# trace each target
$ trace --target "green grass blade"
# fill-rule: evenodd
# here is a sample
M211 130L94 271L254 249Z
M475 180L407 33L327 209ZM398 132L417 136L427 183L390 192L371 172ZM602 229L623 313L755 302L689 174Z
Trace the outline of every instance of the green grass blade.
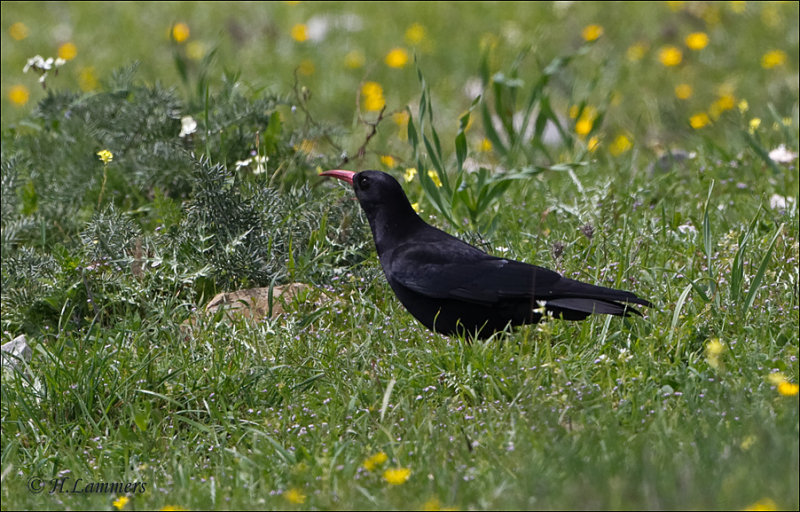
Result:
M751 308L757 293L760 287L773 251L777 239L783 229L784 224L781 224L778 228L769 245L763 257L756 274L753 278L742 308L742 316L746 317Z
M671 322L668 341L668 345L672 345L673 338L677 329L681 311L693 287L693 284L689 284L683 290L676 303ZM675 355L679 356L680 338L675 346Z
M385 413L387 409L389 402L391 398L392 391L397 380L393 377L388 384L383 396L382 403L380 411L380 417L381 423L384 419Z

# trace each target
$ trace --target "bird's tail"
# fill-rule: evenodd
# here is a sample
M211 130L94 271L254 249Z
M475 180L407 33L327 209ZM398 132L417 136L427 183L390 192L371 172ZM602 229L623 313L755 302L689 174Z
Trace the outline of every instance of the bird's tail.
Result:
M648 307L653 307L650 302L630 292L616 289L593 285L569 279L564 279L553 293L555 297L546 301L546 309L552 311L555 315L571 320L580 320L591 314L606 314L618 316L628 316L632 314L642 316L640 312L628 304L636 304Z
M642 316L638 310L626 304L612 301L603 300L588 298L560 298L546 301L545 309L552 312L554 316L563 318L569 320L580 320L584 319L591 314L606 314L618 316L628 316L632 314Z

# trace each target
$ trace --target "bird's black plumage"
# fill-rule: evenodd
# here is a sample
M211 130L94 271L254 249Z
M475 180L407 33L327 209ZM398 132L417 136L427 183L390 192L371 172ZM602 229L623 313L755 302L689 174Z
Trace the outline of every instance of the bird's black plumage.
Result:
M377 171L354 172L333 170L321 173L351 183L370 224L382 268L391 287L402 304L414 317L431 330L446 335L463 333L484 338L508 326L539 322L544 310L566 320L581 320L594 313L622 316L641 313L625 304L630 303L651 306L650 302L629 292L585 283L564 277L549 269L513 260L492 256L424 222L413 209L399 183L390 175Z

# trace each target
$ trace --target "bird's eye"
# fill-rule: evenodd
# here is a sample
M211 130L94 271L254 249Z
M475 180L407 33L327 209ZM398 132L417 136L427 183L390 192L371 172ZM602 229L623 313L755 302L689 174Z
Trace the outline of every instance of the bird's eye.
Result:
M361 175L358 179L358 183L360 188L363 189L367 189L369 185L369 179L365 176Z

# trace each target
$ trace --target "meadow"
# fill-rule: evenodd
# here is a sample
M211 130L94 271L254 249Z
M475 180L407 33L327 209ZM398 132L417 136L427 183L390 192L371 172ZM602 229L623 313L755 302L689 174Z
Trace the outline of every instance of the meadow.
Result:
M798 153L798 2L527 3L439 2L112 3L3 2L0 39L2 164L2 344L24 335L30 356L3 358L0 509L18 509L376 509L715 509L772 510L800 508ZM382 170L396 176L423 219L494 254L544 266L583 281L629 290L655 303L642 318L593 317L581 323L552 319L476 341L430 333L402 308L383 277L368 226L350 189L317 174L331 168ZM217 293L256 288L267 289L268 311L262 319L205 307ZM306 285L293 297L277 295L297 282Z

